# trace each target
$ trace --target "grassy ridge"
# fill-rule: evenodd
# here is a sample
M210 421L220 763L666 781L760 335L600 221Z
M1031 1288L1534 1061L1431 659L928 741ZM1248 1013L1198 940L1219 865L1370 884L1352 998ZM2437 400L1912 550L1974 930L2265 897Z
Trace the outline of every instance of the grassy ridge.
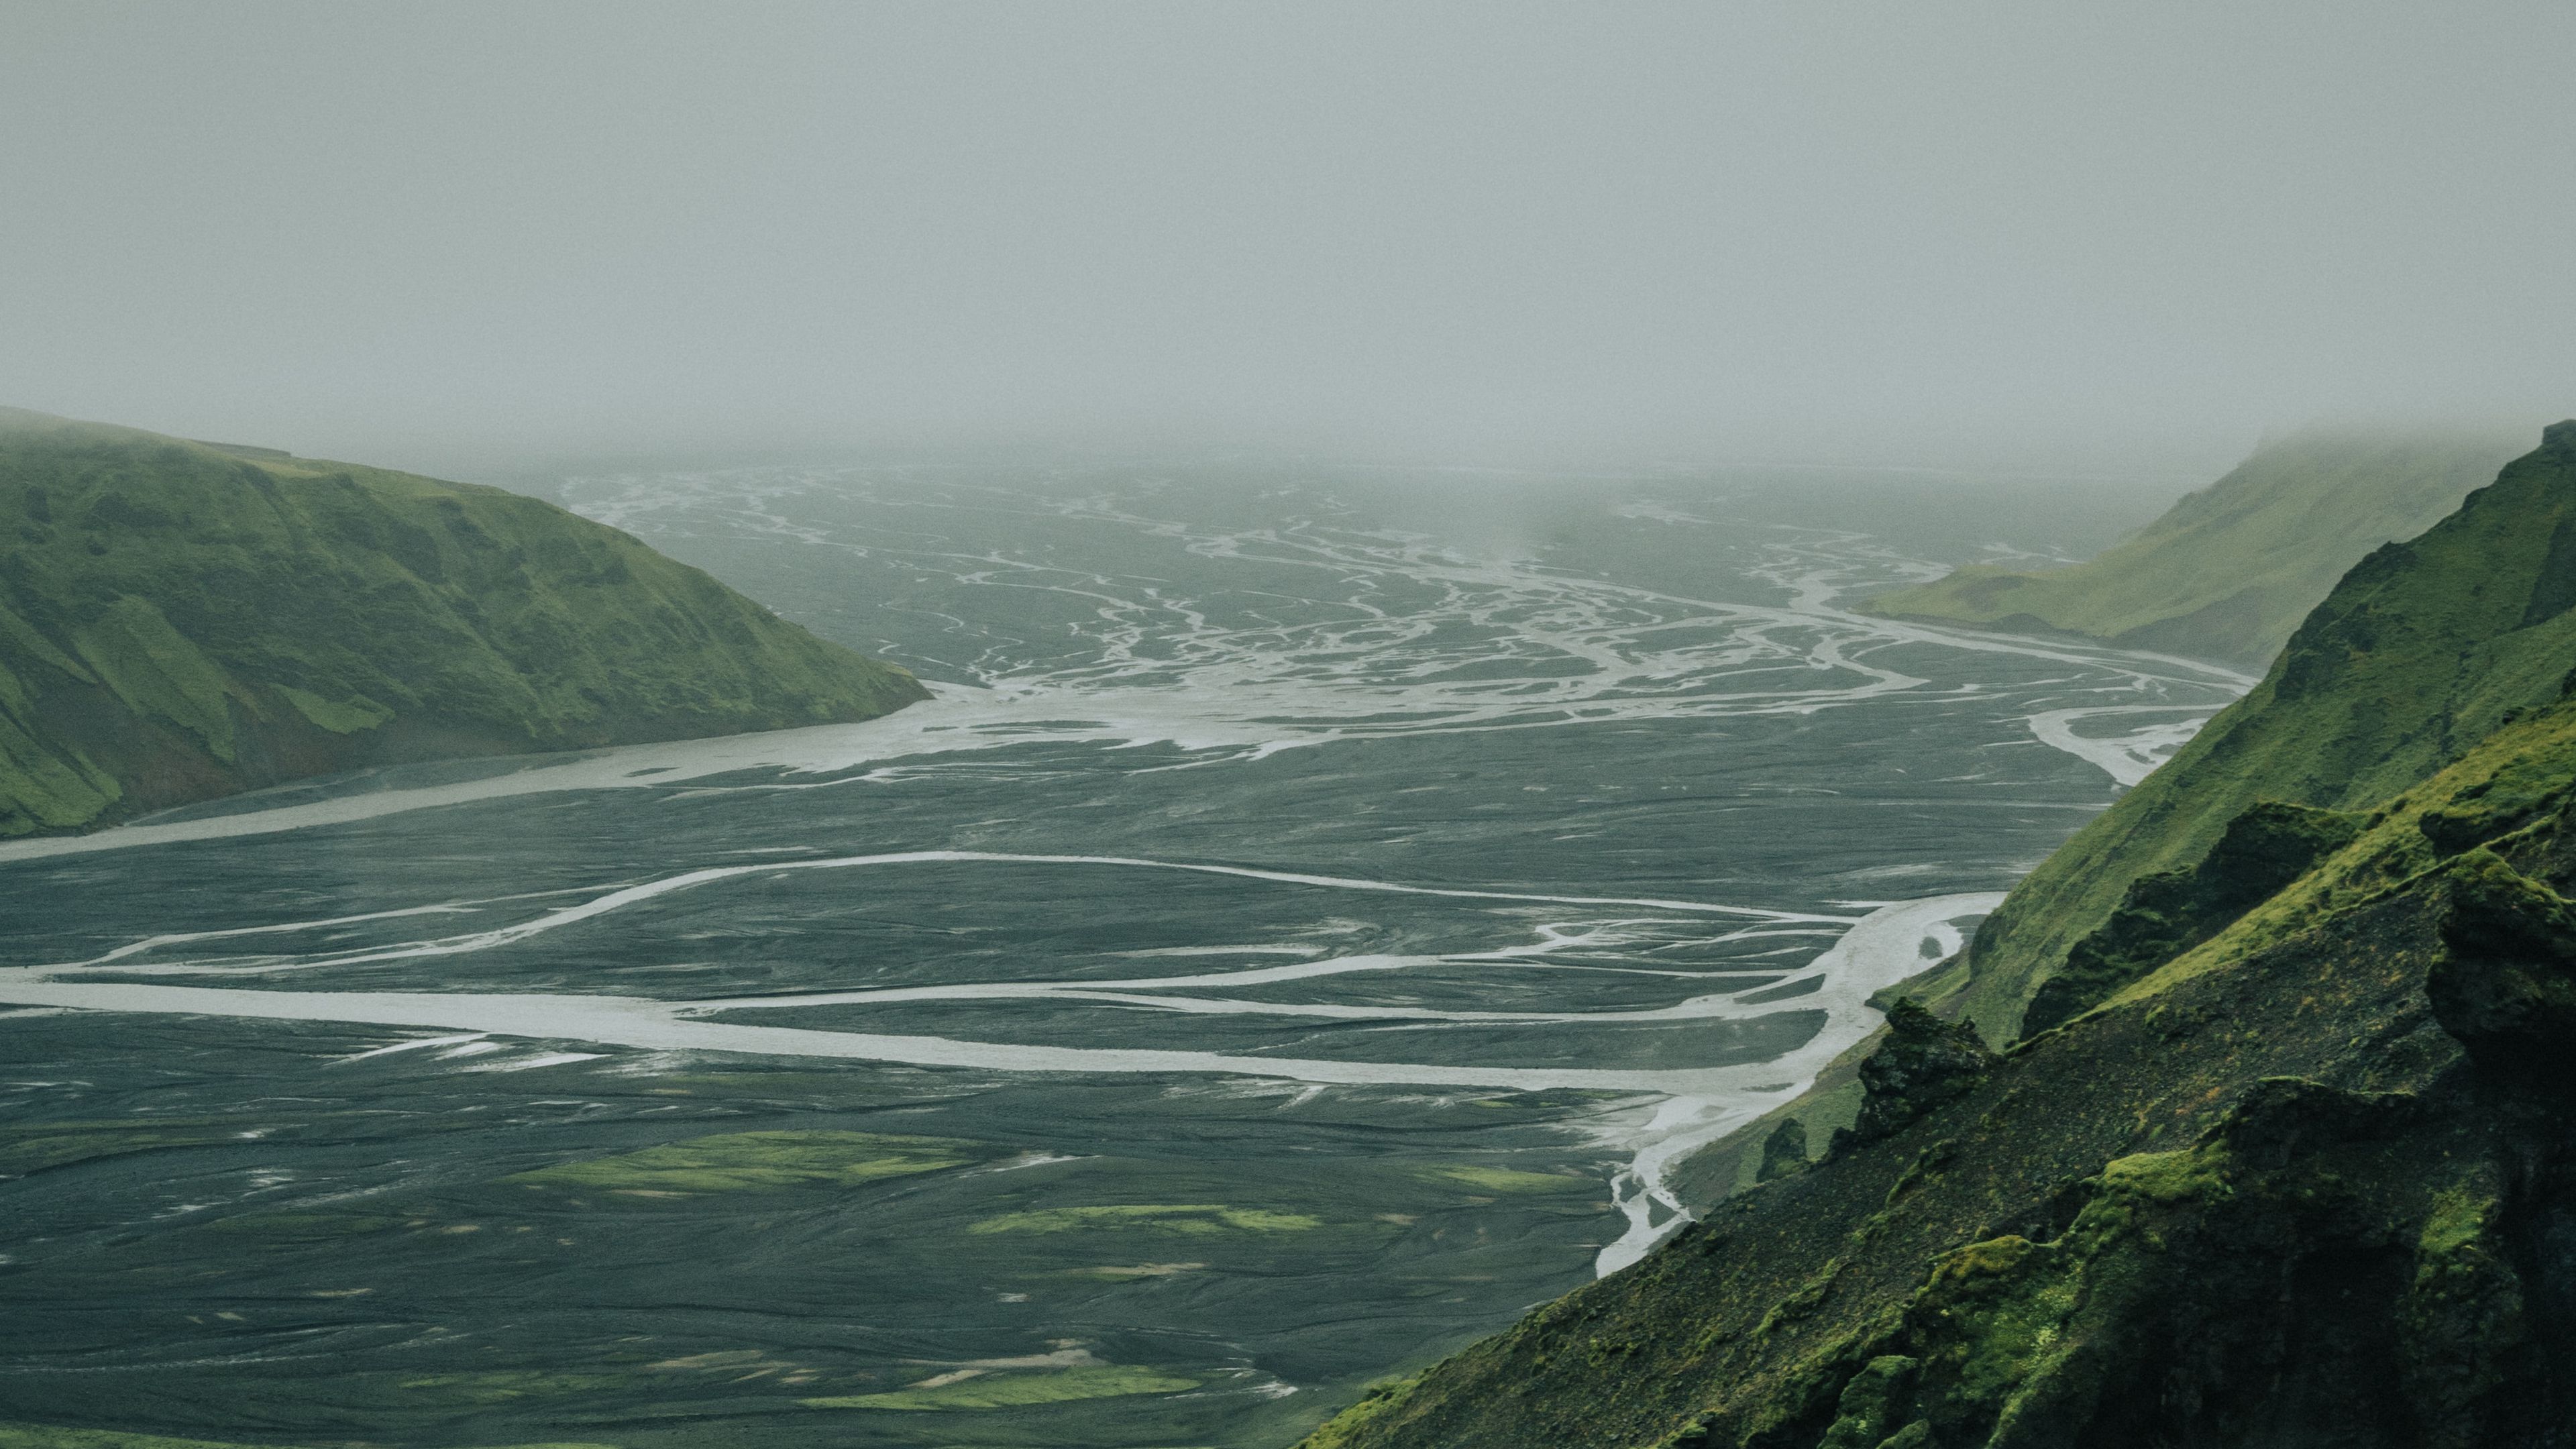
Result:
M2556 701L2576 656L2576 422L2551 427L2540 449L2514 461L2449 517L2410 543L2386 545L2355 566L2301 626L2262 683L2022 881L1978 933L1970 949L1966 1011L1997 1040L2013 1036L2032 991L2064 962L2070 947L2102 925L2140 875L2189 866L2212 847L2231 821L2264 798L2332 810L2369 811L2437 770L2518 710Z
M2318 430L2267 445L2219 481L2183 499L2138 535L2082 565L2034 573L1987 565L1967 566L1933 583L1882 595L1861 605L1865 613L2006 628L2079 634L2118 644L2260 668L2349 566L2383 542L2413 536L2443 517L2520 449L2519 439L2482 432L2366 433Z
M2496 731L2235 925L2093 1010L1972 1072L1958 1098L1727 1202L1631 1270L1586 1287L1406 1383L1376 1393L1315 1433L1308 1449L1796 1449L2214 1445L2454 1446L2561 1443L2576 1406L2576 1267L2544 1240L2576 1206L2576 1145L2565 1127L2564 1039L2575 1020L2576 704L2558 704ZM2527 903L2531 919L2499 934L2491 921L2498 887ZM2543 1057L2481 1054L2515 1031L2552 1046Z
M620 532L502 490L0 410L0 836L88 828L147 810L307 775L390 761L587 747L869 718L926 696L911 675L826 642Z
M2576 423L2566 423L2422 538L2373 553L2312 613L2261 686L2033 876L1979 935L1970 1003L2007 1025L2058 957L2128 902L2095 998L1999 1057L1962 1049L1947 1067L1857 1073L1876 1132L1847 1135L1812 1166L1793 1159L1625 1272L1577 1291L1411 1381L1377 1392L1314 1434L1310 1449L1719 1449L1962 1449L1967 1446L2562 1444L2576 1407L2576 1264L2547 1236L2576 1215L2576 1135L2567 1130L2576 994L2576 703L2562 700L2576 655ZM2235 864L2204 865L2212 844L2238 820ZM2253 864L2287 872L2232 890Z

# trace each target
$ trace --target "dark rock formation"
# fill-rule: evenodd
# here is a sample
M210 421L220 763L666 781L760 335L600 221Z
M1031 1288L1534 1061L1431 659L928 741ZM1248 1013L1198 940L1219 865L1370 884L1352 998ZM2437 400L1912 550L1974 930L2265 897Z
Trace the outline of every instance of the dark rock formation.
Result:
M1910 997L1900 997L1888 1014L1886 1039L1859 1069L1865 1096L1854 1128L1837 1136L1865 1142L1889 1136L1926 1113L1966 1093L1982 1081L1996 1059L1971 1024L1944 1022Z
M2149 874L2136 880L2107 922L2071 948L2063 965L2039 986L2023 1016L2022 1035L2032 1036L2061 1024L2216 933L2309 870L2318 860L2349 843L2363 828L2364 816L2264 800L2235 817L2206 856L2190 869Z
M1808 1135L1803 1124L1795 1117L1780 1122L1765 1139L1756 1178L1756 1182L1768 1182L1804 1169L1809 1165Z
M2437 1020L2482 1064L2523 1084L2563 1091L2576 1086L2576 911L2555 891L2516 872L2492 852L2480 847L2458 858L2448 867L2449 903L2440 931L2449 950L2428 972L2425 989Z

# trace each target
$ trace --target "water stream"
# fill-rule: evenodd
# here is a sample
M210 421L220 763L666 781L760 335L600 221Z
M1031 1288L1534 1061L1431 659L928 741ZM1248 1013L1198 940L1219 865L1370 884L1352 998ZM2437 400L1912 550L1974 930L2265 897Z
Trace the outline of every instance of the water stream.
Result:
M1865 532L1749 484L1649 477L1508 482L1297 466L750 468L569 479L566 502L721 575L822 633L913 666L939 698L876 722L533 759L403 767L214 803L88 837L0 844L11 922L0 963L1 1189L0 1416L223 1439L758 1444L1158 1445L1283 1443L1335 1393L1451 1349L1590 1275L1624 1268L1687 1216L1669 1169L1796 1090L1876 1021L1867 997L1952 953L2006 885L2249 682L2191 661L1870 620L1844 606L1860 588L1937 572L1932 527Z

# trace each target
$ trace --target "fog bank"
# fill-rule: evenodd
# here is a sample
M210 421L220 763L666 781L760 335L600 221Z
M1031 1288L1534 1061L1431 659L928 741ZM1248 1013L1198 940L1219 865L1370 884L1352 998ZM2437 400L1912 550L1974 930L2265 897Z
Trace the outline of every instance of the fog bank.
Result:
M1666 457L2172 469L2221 465L2263 432L2334 412L2554 417L2576 410L2574 111L2563 102L2576 10L2556 3L2082 7L2030 3L1806 6L1415 4L121 5L11 1L0 54L0 401L178 432L427 464L564 451L1014 442L1219 443L1486 460Z

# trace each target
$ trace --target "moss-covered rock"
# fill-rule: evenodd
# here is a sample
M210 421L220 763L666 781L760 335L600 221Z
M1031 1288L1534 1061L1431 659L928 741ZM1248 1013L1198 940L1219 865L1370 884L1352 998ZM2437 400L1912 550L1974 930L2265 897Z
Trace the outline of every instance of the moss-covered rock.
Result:
M1968 1092L1983 1080L1995 1059L1972 1024L1943 1021L1909 996L1897 999L1888 1015L1883 1041L1859 1068L1864 1097L1855 1126L1837 1139L1869 1141L1889 1136L1929 1111Z
M620 532L502 490L0 410L0 836L93 828L140 812L309 775L396 761L586 747L865 719L927 696L911 675L826 642Z
M1788 1118L1781 1121L1764 1139L1760 1162L1756 1175L1757 1182L1768 1182L1806 1168L1809 1164L1808 1138L1804 1124L1796 1118Z
M2037 988L2022 1018L2024 1037L2055 1027L2210 937L2354 839L2364 827L2364 816L2274 801L2261 801L2232 819L2206 856L2188 869L2154 873L2138 878L2103 925L2071 947L2064 963Z
M1921 1361L1898 1353L1873 1357L1844 1387L1836 1402L1836 1417L1820 1444L1820 1449L1878 1449L1898 1434L1919 1426L1918 1439L1928 1437L1929 1425L1914 1415L1914 1387Z
M2517 872L2483 846L2463 854L2443 869L2450 894L2441 932L2449 951L2427 974L2427 995L2437 1020L2482 1063L2525 1081L2563 1091L2576 1085L2576 911L2556 891Z
M2531 1340L2521 1278L2511 1261L2513 1249L2501 1227L2502 1202L2481 1184L2457 1186L2438 1194L2416 1237L2411 1278L2396 1316L2401 1384L2430 1445L2463 1447L2476 1444L2480 1402L2505 1389L2530 1366L2520 1362Z

